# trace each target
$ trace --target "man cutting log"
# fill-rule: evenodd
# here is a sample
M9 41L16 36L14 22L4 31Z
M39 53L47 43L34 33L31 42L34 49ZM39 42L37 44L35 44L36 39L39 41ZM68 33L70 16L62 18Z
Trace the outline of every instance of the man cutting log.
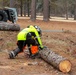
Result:
M16 57L19 53L23 52L24 49L27 45L28 47L28 48L30 55L28 55L32 58L36 58L35 57L38 53L38 49L39 51L38 47L41 49L43 49L43 44L42 46L41 38L40 38L42 34L41 31L40 27L39 26L35 26L31 25L21 31L17 36L17 45L18 47L14 50L12 50L9 54L10 59L12 59Z

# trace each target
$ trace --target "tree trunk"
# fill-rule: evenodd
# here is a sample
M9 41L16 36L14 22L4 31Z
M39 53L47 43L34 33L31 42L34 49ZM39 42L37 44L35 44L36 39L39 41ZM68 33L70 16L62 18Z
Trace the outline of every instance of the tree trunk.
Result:
M5 22L0 22L0 30L5 31L19 31L20 30L20 26L17 24Z
M43 0L44 4L43 5L43 20L45 21L49 21L49 0Z
M34 21L36 20L36 0L32 0L31 5L31 20Z
M25 0L24 5L24 15L26 18L26 6L27 8L26 3L27 5L26 1L27 0Z
M66 12L65 10L66 14L66 20L68 20L68 0L66 0L65 7L66 5Z
M27 14L29 18L30 14L30 7L29 9L30 4L29 0L27 0Z
M21 8L23 8L23 4L22 0L20 0L21 4L20 6L21 12L21 16L23 16L23 12L22 14L23 9Z
M43 59L47 62L52 65L56 68L57 68L61 71L65 73L70 71L71 69L71 64L69 60L57 54L51 50L47 49L49 48L44 48L46 49L39 51L39 53L42 59Z
M11 8L15 7L15 0L10 0L10 7L13 7Z
M74 20L76 20L76 0L75 0L74 9Z

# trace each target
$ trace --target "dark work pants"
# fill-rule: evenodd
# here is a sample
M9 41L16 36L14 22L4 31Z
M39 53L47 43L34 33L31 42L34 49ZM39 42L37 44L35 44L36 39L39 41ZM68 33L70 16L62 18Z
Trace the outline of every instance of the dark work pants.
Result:
M30 55L32 55L30 45L36 46L37 45L36 40L32 39L28 39L24 41L23 40L19 40L17 43L18 48L14 50L14 52L16 55L21 52L23 52L24 47L27 45L29 50Z

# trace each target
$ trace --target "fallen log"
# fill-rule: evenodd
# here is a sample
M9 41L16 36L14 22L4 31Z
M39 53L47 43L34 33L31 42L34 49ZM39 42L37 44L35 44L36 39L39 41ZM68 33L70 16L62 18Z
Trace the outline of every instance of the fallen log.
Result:
M47 48L46 48L43 50L39 51L40 57L50 64L54 66L56 68L65 73L69 72L71 69L71 62L67 59L59 55L51 50Z
M0 24L0 30L5 31L19 31L20 30L20 26L17 24L5 22L1 21Z

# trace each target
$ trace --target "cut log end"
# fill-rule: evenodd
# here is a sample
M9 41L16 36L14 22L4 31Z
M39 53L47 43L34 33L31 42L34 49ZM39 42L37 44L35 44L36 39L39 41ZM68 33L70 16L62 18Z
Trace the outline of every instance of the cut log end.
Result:
M67 60L63 60L65 61L61 61L59 65L60 72L61 71L65 73L69 72L71 69L71 62Z
M39 53L42 59L43 59L50 64L61 71L61 72L66 73L70 72L72 64L71 63L68 59L61 56L51 50L47 48L46 49L39 51Z

